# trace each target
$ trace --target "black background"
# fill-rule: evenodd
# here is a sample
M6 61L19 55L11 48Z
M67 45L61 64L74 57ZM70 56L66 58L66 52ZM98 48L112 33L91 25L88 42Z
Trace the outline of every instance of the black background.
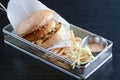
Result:
M72 24L79 26L85 29L94 33L102 36L112 41L113 41L114 45L113 46L113 59L110 63L112 64L110 66L104 67L105 71L103 70L101 70L102 72L92 78L88 78L91 80L120 80L120 36L120 0L41 0L41 2L57 12L69 22ZM6 13L2 11L0 11L0 80L40 80L47 79L47 80L51 79L52 80L59 79L70 80L75 79L71 77L56 70L55 70L47 65L34 59L27 55L23 54L20 53L23 53L9 46L3 42L3 37L2 28L8 24L9 24L9 22L7 18ZM9 0L2 0L4 1L0 1L5 7L6 7ZM102 76L102 77L100 76L101 74Z

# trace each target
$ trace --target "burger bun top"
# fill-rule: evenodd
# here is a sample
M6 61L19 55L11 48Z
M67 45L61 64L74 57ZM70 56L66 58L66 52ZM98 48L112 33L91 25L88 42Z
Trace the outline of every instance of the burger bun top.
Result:
M17 34L22 37L28 34L33 32L38 29L44 25L53 18L53 12L50 10L46 9L44 10L38 11L32 14L25 19L20 25L17 30Z

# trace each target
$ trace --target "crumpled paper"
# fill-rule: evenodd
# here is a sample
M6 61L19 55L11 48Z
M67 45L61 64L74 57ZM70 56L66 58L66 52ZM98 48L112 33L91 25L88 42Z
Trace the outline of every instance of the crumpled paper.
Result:
M7 15L10 22L14 29L14 31L15 33L18 27L24 19L30 15L34 12L39 11L44 9L48 9L52 10L46 6L39 1L37 0L10 0L7 7ZM61 47L65 47L70 45L69 35L70 29L70 24L63 18L57 13L53 10L54 11L54 15L53 19L57 21L62 23L63 24L63 28L66 30L62 33L65 33L60 37L62 37L60 41L54 44L50 47L48 49L58 48Z

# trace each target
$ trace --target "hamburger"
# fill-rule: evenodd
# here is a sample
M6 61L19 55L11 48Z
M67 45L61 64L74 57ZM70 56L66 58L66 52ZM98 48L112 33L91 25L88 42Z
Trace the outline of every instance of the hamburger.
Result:
M48 48L49 47L60 40L61 37L60 37L63 30L62 28L62 24L61 23L54 20L53 17L53 11L46 9L44 10L38 11L34 13L29 16L24 20L22 22L18 28L17 29L16 33L23 38L36 44L44 48Z

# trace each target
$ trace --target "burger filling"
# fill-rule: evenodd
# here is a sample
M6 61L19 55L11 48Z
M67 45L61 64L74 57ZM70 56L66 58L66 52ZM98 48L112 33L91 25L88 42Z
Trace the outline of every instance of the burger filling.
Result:
M37 44L42 44L46 41L53 35L58 31L61 25L61 23L57 22L56 22L53 20L50 21L46 24L44 25L39 29L31 33L24 36L22 37L28 40Z

